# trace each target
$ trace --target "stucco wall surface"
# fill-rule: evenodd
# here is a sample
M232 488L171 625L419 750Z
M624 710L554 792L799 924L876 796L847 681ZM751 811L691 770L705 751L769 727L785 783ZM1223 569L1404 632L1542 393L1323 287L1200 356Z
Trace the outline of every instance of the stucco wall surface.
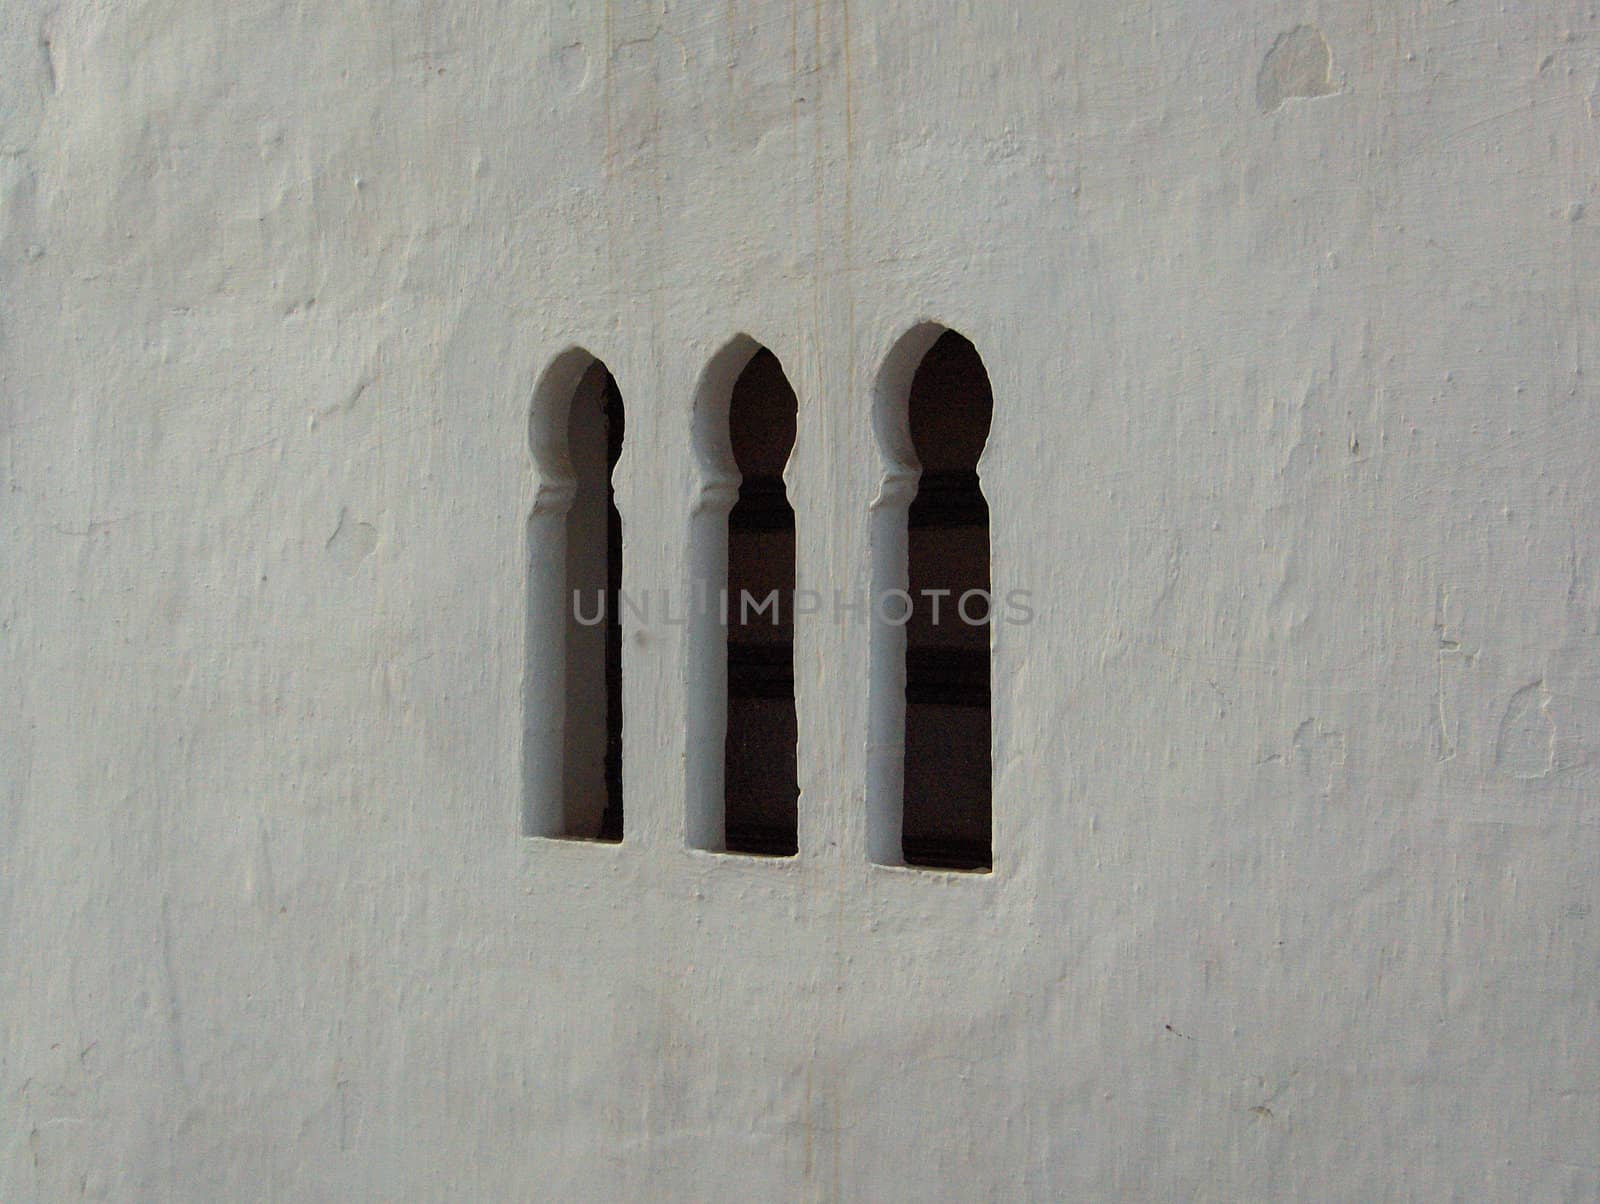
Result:
M1600 1171L1600 13L1579 0L914 3L524 3L7 0L0 27L0 1199L1594 1199ZM960 330L982 353L996 397L985 467L996 587L1032 590L1038 617L994 636L994 873L968 876L870 865L864 827L867 628L817 619L797 626L801 853L785 862L686 850L683 629L630 619L625 638L627 840L616 848L519 835L530 397L545 366L572 344L603 358L628 402L628 441L616 474L631 588L681 582L694 488L690 401L706 363L741 332L776 352L800 400L790 471L802 587L861 590L869 579L873 380L896 339L924 319Z

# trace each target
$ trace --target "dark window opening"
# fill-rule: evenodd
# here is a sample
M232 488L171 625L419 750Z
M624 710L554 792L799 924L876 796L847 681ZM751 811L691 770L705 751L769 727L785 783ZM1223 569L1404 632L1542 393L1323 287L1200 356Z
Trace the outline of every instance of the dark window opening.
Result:
M622 762L622 637L620 617L620 593L622 585L622 545L621 516L616 504L612 476L621 454L624 434L624 407L615 380L608 374L604 398L604 413L607 441L606 493L607 497L606 576L607 603L605 629L605 665L606 699L605 805L602 815L599 837L603 840L620 841L623 835Z
M923 471L908 513L908 589L915 603L906 631L906 692L902 850L907 864L963 870L988 870L992 865L989 568L989 512L975 471L991 425L993 398L986 370L970 340L946 331L926 354L914 376L908 402L911 438ZM927 591L939 591L937 612Z
M742 478L737 499L728 516L727 637L727 726L724 753L725 847L728 851L792 857L798 850L797 722L794 693L792 604L795 585L795 519L781 476L795 439L797 399L773 353L762 349L751 360L733 387L729 410L731 445ZM776 605L757 611L776 590Z
M624 407L615 379L601 366L595 365L573 399L568 428L568 449L575 480L573 500L567 515L567 629L563 783L565 831L569 836L615 842L623 837L622 763L622 647L619 600L622 572L621 516L616 506L612 478L624 441Z

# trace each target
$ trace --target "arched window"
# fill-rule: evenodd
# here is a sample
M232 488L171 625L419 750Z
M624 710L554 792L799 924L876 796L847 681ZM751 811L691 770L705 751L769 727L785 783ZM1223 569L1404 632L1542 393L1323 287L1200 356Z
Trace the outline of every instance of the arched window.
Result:
M538 387L529 431L539 483L528 525L528 602L524 704L524 833L532 835L618 841L623 835L621 635L619 605L622 564L621 516L616 508L612 475L621 453L624 431L623 402L614 378L602 363L576 348L557 359Z
M701 495L692 536L692 582L696 603L691 612L689 842L693 847L787 857L797 852L798 779L793 657L795 521L781 476L796 437L797 400L775 355L743 336L725 348L708 369L697 400L696 449L701 471Z
M976 472L992 419L993 398L986 370L973 344L961 335L930 324L913 330L895 347L880 378L874 419L885 472L872 525L874 595L869 764L869 848L874 861L985 871L992 865L989 512Z

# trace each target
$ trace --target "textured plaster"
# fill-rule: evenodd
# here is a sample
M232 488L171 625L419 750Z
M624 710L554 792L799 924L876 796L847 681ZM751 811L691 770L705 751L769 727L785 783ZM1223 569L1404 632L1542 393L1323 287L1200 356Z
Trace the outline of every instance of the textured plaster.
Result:
M1581 1199L1600 1193L1600 380L1599 21L1577 0L1194 3L363 3L11 0L0 28L0 1198ZM627 840L615 847L521 836L527 534L540 483L528 443L534 386L569 346L604 359L627 401L628 442L616 474L631 587L681 585L701 478L693 453L695 390L719 350L743 334L777 353L800 401L790 481L801 587L866 589L881 461L873 393L891 349L922 321L957 328L981 351L997 400L985 465L996 589L1031 588L1039 618L995 637L994 873L956 876L873 864L868 852L868 628L803 622L796 634L801 749L800 855L781 863L687 849L689 648L682 628L634 623L625 631Z

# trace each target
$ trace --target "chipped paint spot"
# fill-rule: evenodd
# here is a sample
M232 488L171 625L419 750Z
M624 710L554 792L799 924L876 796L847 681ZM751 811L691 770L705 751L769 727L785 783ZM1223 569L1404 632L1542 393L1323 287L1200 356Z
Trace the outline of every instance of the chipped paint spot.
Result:
M377 530L368 523L350 521L347 511L341 510L338 524L326 544L326 549L338 564L348 573L353 573L362 561L374 551L377 540Z
M1331 53L1323 34L1315 26L1301 25L1279 36L1265 57L1257 79L1256 100L1261 112L1272 113L1289 99L1318 97L1332 94L1336 91L1331 78Z
M1550 696L1541 679L1518 690L1509 701L1501 721L1495 747L1495 766L1516 778L1531 779L1547 776L1554 766L1556 727L1548 712Z

